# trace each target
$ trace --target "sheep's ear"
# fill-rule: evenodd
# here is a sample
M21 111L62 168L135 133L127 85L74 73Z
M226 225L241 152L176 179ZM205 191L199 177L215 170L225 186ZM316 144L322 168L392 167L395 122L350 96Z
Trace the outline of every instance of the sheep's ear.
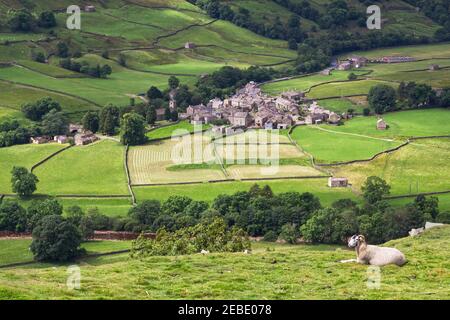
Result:
M362 241L365 242L365 237L363 235L359 235L358 239L360 240L358 241Z

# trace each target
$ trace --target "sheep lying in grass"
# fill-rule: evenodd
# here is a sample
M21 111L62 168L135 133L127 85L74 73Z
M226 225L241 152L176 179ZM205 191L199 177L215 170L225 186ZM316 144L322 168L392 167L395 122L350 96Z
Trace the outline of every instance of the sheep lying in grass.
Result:
M340 261L344 263L347 262L355 262L363 264L368 264L376 266L384 266L390 264L395 264L399 266L403 266L407 262L404 254L397 249L393 248L381 247L371 245L367 245L366 241L364 236L360 235L353 235L349 240L347 245L351 248L356 248L357 259L346 260Z

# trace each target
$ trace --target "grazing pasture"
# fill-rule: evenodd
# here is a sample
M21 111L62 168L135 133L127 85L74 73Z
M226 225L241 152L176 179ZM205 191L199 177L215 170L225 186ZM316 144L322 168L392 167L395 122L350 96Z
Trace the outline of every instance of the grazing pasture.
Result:
M44 89L40 89L27 86L12 84L0 81L0 107L4 106L13 109L20 110L21 106L26 103L35 101L45 97L50 97L60 103L63 111L67 113L74 113L85 112L89 110L96 110L98 107L89 102L65 95L47 91Z
M29 248L32 241L31 239L0 239L0 266L3 265L15 263L20 263L33 261L33 255ZM100 241L92 241L84 242L81 247L87 250L87 254L103 253L121 250L125 250L131 248L131 241L113 241L104 240Z
M159 139L168 138L172 137L172 134L177 135L188 133L192 133L202 131L209 128L211 125L202 125L197 127L191 124L187 121L181 121L178 123L158 128L150 131L146 134L149 139ZM177 130L179 130L178 132L177 134Z
M367 117L356 117L341 126L321 126L333 131L345 133L358 134L376 137L395 138L400 138L424 136L450 135L450 110L441 108L432 109L411 110L384 114L382 117L390 127L386 130L376 130L377 117L373 116Z
M342 166L334 169L335 175L340 176L348 177L352 186L355 191L359 191L366 178L373 175L378 176L386 180L391 186L391 192L393 195L414 194L424 192L445 191L450 190L450 169L448 165L448 159L450 159L450 139L446 138L440 139L430 139L418 140L403 148L395 152L388 155L383 155L376 159L368 163L361 163Z
M307 97L314 99L322 99L332 97L343 97L355 95L365 95L369 93L371 87L380 84L384 84L389 85L395 88L398 88L398 83L388 82L389 81L369 80L361 80L359 81L348 81L342 82L326 83L322 85L313 88L307 93Z
M340 71L334 70L330 75L316 74L311 75L307 76L303 76L289 80L282 81L269 83L262 85L262 89L267 93L273 95L277 95L284 92L293 90L298 91L307 91L313 86L323 83L331 82L336 81L344 81L348 79L349 74L353 72L357 75L362 74L366 72L357 70L355 71Z
M352 52L352 55L359 55L364 56L368 58L379 58L385 56L411 56L417 59L450 58L450 43L442 43L438 44L416 45L385 48L384 48L367 51L358 51ZM343 56L349 56L348 54Z
M34 173L39 177L38 192L51 195L123 195L128 196L128 191L126 183L126 178L123 161L124 157L124 146L112 140L103 140L93 144L82 146L75 146L61 153L37 168Z
M70 78L62 80L41 74L27 69L16 67L3 68L0 74L0 79L13 80L19 84L35 86L44 90L46 89L55 90L62 94L66 94L87 99L101 105L105 105L109 103L120 104L125 104L130 102L129 94L134 94L146 92L150 85L154 85L162 89L167 87L168 76L154 74L135 71L123 68L110 62L108 62L115 70L108 79L88 78ZM185 77L180 77L181 81L186 84L192 83ZM191 77L190 79L196 79Z
M388 266L382 268L382 280L380 288L376 290L367 290L367 266L358 264L343 264L338 261L354 258L355 253L344 246L316 245L283 245L271 243L252 243L253 251L249 256L242 253L215 253L206 255L170 256L154 256L142 260L130 259L128 254L94 258L85 261L82 268L82 290L70 290L66 288L67 274L67 265L37 264L32 267L33 277L30 278L30 267L4 269L0 274L0 299L41 299L43 294L49 299L233 299L416 299L448 299L448 269L450 268L447 250L436 250L436 247L445 248L450 246L450 227L443 227L430 230L415 238L408 237L388 242L385 246L399 248L406 256L409 262L404 267Z
M298 179L274 180L262 181L240 181L213 183L201 183L192 185L178 186L161 186L139 187L133 187L138 202L149 199L166 200L169 196L176 195L182 195L187 196L195 200L201 200L211 203L219 194L232 194L239 191L248 191L253 184L258 183L260 186L269 185L275 193L293 192L311 192L321 200L322 205L326 206L339 199L346 198L350 198L357 201L357 196L352 192L350 188L334 188L332 189L327 186L327 177L315 179L306 179L302 180Z
M14 166L22 166L30 169L34 164L66 146L54 143L49 144L37 145L33 144L19 145L4 148L0 148L0 193L11 193L11 171Z
M357 160L369 159L374 155L385 150L393 148L401 144L400 142L393 141L385 139L367 137L355 134L348 134L331 131L327 131L329 127L309 126L298 127L293 131L292 136L305 151L313 155L317 162L330 163ZM329 129L333 130L334 126Z

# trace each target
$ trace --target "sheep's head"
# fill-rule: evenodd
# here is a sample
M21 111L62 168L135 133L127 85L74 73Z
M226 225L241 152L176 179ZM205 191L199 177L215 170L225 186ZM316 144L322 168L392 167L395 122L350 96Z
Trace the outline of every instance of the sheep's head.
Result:
M353 235L348 241L348 245L350 248L354 248L356 247L361 243L365 242L365 237L362 235Z

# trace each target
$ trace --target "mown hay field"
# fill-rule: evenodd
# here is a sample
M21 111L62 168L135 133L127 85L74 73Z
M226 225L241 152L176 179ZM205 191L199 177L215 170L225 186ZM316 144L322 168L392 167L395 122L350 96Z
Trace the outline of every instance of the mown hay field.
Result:
M274 163L270 165L234 165L230 166L226 169L229 174L231 178L238 180L245 179L273 178L282 177L303 177L320 176L324 174L310 166L290 165L281 165Z
M147 145L131 147L129 151L128 162L132 184L178 183L181 182L198 182L212 180L220 180L226 178L220 169L200 169L168 170L171 166L185 164L198 164L207 163L216 164L216 157L207 137L202 136L198 137L189 135L178 139L178 141L166 140L151 142Z

